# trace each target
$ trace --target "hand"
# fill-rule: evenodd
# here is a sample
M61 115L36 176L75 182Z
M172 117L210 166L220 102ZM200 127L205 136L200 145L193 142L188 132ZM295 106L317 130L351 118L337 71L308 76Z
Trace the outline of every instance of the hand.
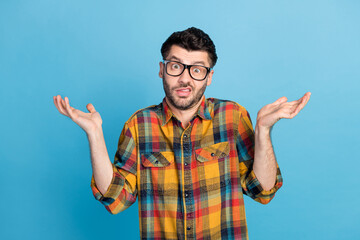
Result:
M282 118L290 119L296 116L300 111L306 105L310 98L311 94L309 91L303 97L295 101L287 102L287 97L282 97L272 103L267 105L260 109L258 113L257 120L257 124L259 127L263 127L267 129L271 129L271 128L276 122Z
M58 95L53 97L54 103L59 112L64 115L70 118L78 125L88 134L95 130L100 129L102 124L102 120L100 114L95 110L94 106L90 103L86 106L89 113L86 113L74 108L70 106L69 101L69 100L66 96L64 101L59 94Z

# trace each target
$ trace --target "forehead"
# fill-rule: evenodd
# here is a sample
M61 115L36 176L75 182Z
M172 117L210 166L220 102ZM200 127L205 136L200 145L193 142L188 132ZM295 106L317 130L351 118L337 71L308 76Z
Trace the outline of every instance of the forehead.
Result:
M197 50L193 51L189 51L179 46L175 45L173 45L170 49L169 53L166 59L169 60L174 60L179 61L185 64L199 64L204 65L209 67L210 65L210 61L208 53L205 51L199 51Z

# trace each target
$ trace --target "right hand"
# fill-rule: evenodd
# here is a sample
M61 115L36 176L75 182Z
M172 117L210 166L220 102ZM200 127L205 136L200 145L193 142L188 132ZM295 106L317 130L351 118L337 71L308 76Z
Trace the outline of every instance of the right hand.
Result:
M58 96L53 96L54 103L59 112L64 115L68 117L72 120L78 125L88 134L99 129L101 129L102 121L100 114L96 111L94 107L90 102L86 107L89 112L90 113L86 113L74 108L70 106L69 101L69 100L66 96L63 101L60 95L56 95Z

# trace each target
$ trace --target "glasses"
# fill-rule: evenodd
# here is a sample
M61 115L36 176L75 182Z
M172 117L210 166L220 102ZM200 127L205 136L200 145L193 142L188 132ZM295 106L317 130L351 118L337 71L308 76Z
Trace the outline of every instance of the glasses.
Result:
M195 80L200 81L205 80L208 74L211 70L212 68L207 67L200 65L187 65L180 62L164 60L163 62L165 65L166 73L171 76L175 76L173 77L179 76L183 73L185 69L188 69L190 76Z

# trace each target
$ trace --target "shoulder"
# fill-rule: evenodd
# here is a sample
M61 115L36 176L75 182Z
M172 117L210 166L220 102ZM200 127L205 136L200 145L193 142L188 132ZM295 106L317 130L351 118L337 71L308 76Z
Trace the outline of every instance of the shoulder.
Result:
M237 114L237 113L241 115L243 114L248 115L248 113L245 107L244 107L238 103L230 100L219 99L215 98L209 98L206 100L209 108L213 111L215 115L218 114L227 112L231 112Z
M130 117L126 122L126 124L131 125L141 122L153 122L154 120L159 118L162 112L162 108L161 104L157 105L152 105L145 108L140 109L133 113Z

